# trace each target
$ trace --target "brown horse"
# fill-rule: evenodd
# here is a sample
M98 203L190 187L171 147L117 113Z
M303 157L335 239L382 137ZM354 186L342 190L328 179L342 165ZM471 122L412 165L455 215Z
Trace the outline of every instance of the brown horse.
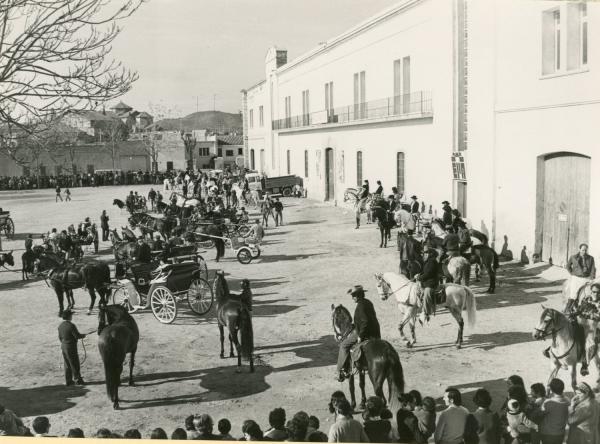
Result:
M217 317L220 335L220 340L221 346L220 357L224 359L224 328L227 327L229 333L230 349L230 357L235 357L233 350L234 344L237 352L238 367L241 367L242 358L249 360L250 372L254 372L253 353L254 346L253 341L253 332L250 301L251 297L249 282L246 280L243 286L243 291L241 295L230 294L228 285L223 271L219 270L216 274L216 278L214 284L214 292L217 302ZM238 331L241 335L241 345L238 339Z
M99 321L98 330L98 347L104 365L107 394L109 398L113 403L113 409L119 409L118 389L124 361L127 353L130 353L129 368L129 385L134 386L133 370L139 337L138 325L125 308L120 305L110 305L100 304L98 317Z
M383 390L383 384L387 380L389 392L390 410L397 411L399 394L403 393L405 384L402 367L398 353L389 342L379 339L370 339L362 344L362 356L358 364L354 363L354 367L359 375L359 383L361 391L361 401L360 408L364 409L366 401L365 386L365 373L368 372L371 381L376 395L380 397L385 401ZM343 305L334 306L332 303L332 322L336 340L341 343L353 330L352 316ZM352 408L356 406L354 383L354 376L353 372L349 379Z

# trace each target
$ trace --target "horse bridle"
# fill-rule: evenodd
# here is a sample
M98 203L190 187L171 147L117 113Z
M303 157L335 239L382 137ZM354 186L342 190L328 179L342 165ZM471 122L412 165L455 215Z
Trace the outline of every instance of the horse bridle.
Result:
M337 330L335 322L335 311L332 315L332 324L335 335L336 341L340 342L346 339L349 335L354 329L354 325L351 323L348 329L345 333L341 334L337 332Z
M549 336L552 336L552 341L555 346L556 335L559 331L563 329L563 327L556 329L553 328L550 332L547 331L547 327L542 330L536 327L534 330L542 334L542 340ZM569 355L575 345L577 341L574 338L571 346L567 350L567 351L559 356L557 356L550 350L555 359L559 360L564 358ZM554 325L554 317L552 317L552 322Z
M384 283L388 290L384 290L385 299L387 300L388 298L405 287L409 284L413 283L414 282L410 280L395 290L392 291L391 288L390 284L381 277L380 279L380 283Z

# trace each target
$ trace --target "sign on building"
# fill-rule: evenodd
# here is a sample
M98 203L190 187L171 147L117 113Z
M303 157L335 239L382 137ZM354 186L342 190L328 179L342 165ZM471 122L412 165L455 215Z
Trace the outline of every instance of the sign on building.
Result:
M459 152L456 152L452 154L451 160L452 158L453 178L456 180L466 180L465 162L463 153Z

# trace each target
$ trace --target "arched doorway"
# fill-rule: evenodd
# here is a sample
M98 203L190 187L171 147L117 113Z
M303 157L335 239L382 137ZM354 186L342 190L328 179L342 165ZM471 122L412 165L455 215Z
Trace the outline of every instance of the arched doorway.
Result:
M567 262L570 255L575 254L580 243L588 242L590 210L589 206L590 192L591 158L586 156L569 152L558 152L538 157L536 224L536 251L541 253L541 258L545 261L552 259L553 264L564 266ZM519 211L516 205L514 211Z
M333 200L335 197L335 189L334 160L334 153L332 148L327 148L325 151L325 201Z

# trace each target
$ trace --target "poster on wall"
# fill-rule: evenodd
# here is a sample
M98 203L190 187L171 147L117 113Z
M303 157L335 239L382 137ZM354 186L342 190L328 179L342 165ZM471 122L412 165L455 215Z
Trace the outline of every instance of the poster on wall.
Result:
M321 156L322 152L319 150L317 151L316 152L316 174L319 179L322 177L321 170Z
M345 168L344 157L344 151L342 151L344 150L338 151L338 163L339 181L340 183L344 183Z
M464 154L461 152L453 152L451 159L452 160L453 178L456 180L466 180L466 176L465 163Z

